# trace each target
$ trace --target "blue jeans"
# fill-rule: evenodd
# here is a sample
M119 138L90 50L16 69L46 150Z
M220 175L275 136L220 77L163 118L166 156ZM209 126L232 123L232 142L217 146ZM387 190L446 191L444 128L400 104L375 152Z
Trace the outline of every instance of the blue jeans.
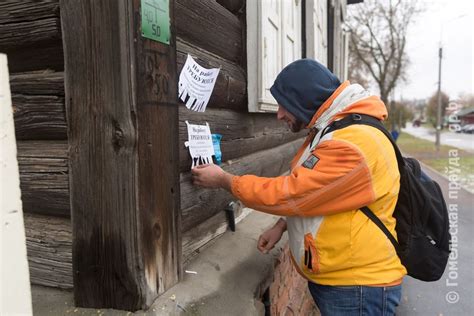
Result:
M401 285L386 287L350 286L331 286L319 285L308 281L309 290L312 296L321 313L322 316L385 316L394 315L401 298Z

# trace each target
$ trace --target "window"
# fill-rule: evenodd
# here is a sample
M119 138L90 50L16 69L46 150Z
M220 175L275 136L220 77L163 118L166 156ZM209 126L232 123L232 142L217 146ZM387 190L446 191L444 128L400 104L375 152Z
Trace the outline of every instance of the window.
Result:
M253 0L247 2L247 60L249 112L275 112L278 108L277 102L270 93L270 89L277 75L286 65L295 60L301 58L301 0Z

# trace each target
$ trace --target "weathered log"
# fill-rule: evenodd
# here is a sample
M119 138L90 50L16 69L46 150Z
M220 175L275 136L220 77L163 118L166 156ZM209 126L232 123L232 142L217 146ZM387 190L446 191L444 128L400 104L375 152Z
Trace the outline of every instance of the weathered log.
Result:
M203 222L215 214L223 210L226 205L235 198L229 193L223 189L215 190L207 189L196 186L192 184L190 172L181 174L181 197L182 219L182 231L184 232ZM258 152L227 163L222 165L223 169L236 175L249 174L254 174L260 176L276 176L283 173L289 169L289 162L301 144L303 140L300 139L272 149Z
M12 101L14 116L16 137L20 140L62 140L67 139L67 126L66 122L63 96L55 96L39 95L35 96L29 95L12 94Z
M17 143L18 149L18 159L20 175L20 185L22 192L23 210L28 213L37 213L68 217L70 216L69 194L68 169L68 144L64 141L21 141Z
M30 279L32 284L69 289L73 287L72 258L72 228L70 219L24 213L24 220L27 251L30 273Z
M183 234L182 246L183 250L183 260L186 264L194 255L198 254L200 249L204 247L207 243L223 234L228 228L228 221L225 212L218 212L206 221L194 227ZM249 214L253 210L243 207L239 202L239 206L234 209L235 223L237 224Z
M148 308L157 296L178 282L178 275L181 268L181 233L180 228L178 150L178 116L174 1L169 4L170 39L169 46L141 37L140 7L145 1L93 1L60 0L65 58L65 80L70 158L69 163L72 176L70 182L73 237L74 297L76 305L82 307L102 307L132 310Z
M11 23L28 22L48 18L55 17L59 17L59 1L55 0L56 1L6 1L0 2L0 24L7 24Z
M188 42L215 54L238 64L242 64L242 25L238 18L214 0L195 0L191 1L185 0L176 0L176 20L177 36Z
M15 49L5 50L4 53L8 55L9 69L10 73L26 72L47 69L52 69L58 71L62 71L64 68L64 58L61 40L59 39L51 43L41 43L23 47L18 47Z
M243 68L238 65L217 56L203 49L201 49L178 38L177 45L177 57L178 73L180 72L186 60L188 52L201 66L208 68L221 68L212 94L207 107L214 107L232 109L238 111L247 111L247 97L246 74Z
M52 42L61 38L60 21L56 16L52 18L49 18L31 21L22 22L18 23L0 24L0 50L9 50L34 44L43 42Z
M12 94L33 95L55 95L64 96L64 72L56 72L49 70L40 70L40 71L18 74L14 74L10 75L10 85Z
M218 3L234 14L238 16L239 16L245 13L244 10L245 4L245 0L217 0Z

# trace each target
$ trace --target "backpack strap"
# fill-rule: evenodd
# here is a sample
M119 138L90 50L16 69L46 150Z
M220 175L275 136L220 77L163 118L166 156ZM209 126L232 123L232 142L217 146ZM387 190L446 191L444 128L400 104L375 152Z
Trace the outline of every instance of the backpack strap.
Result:
M397 253L401 252L400 251L400 247L398 242L383 223L368 207L365 206L360 208L361 211L380 228L393 245Z
M405 166L404 160L398 147L393 139L391 135L386 129L380 120L372 116L361 114L350 114L339 121L335 121L328 126L322 133L321 138L326 134L334 131L340 129L356 124L364 125L368 125L378 129L388 138L392 145L394 149L396 156L399 170L401 175L403 166ZM367 206L360 207L360 209L368 218L378 226L390 241L393 245L397 253L399 253L401 249L399 244L395 238L383 223Z

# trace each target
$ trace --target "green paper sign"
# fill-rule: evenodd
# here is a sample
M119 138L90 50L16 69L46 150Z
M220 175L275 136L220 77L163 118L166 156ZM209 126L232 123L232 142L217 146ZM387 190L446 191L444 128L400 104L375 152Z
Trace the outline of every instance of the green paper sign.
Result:
M169 44L170 42L170 28L169 5L169 0L141 0L142 36L162 43Z

